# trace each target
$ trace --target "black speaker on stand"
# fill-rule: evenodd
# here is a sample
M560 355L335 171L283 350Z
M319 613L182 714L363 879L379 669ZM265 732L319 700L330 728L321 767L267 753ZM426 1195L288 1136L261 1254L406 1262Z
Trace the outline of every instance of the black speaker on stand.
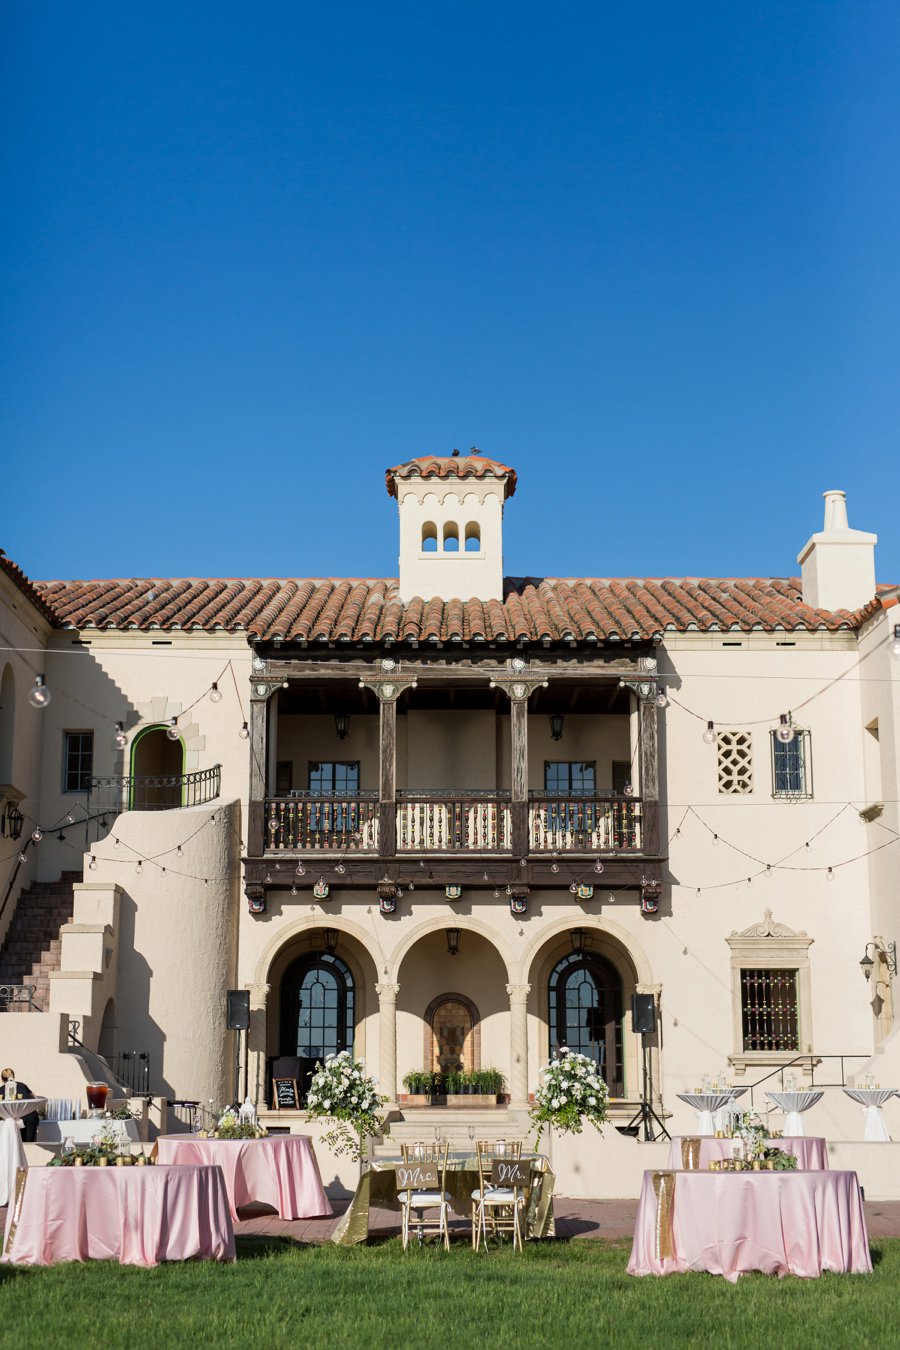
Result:
M247 1094L247 1073L246 1069L247 1047L247 1033L250 1023L250 995L248 990L234 989L226 991L226 1026L228 1030L236 1032L234 1078L234 1099L237 1104L241 1101L241 1069L244 1064L244 1098ZM242 1052L242 1032L243 1034L243 1055Z
M638 1134L642 1128L645 1141L652 1141L659 1137L670 1138L669 1132L652 1107L653 1088L651 1052L646 1039L657 1030L656 1003L653 994L633 993L632 998L632 1032L641 1035L642 1045L642 1100L638 1110L626 1128Z

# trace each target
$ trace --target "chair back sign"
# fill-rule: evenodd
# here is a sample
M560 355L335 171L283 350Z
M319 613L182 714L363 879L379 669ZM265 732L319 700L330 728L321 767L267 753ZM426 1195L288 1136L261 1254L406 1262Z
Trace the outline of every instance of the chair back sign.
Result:
M442 1239L445 1249L449 1250L449 1213L450 1197L446 1190L446 1177L449 1141L432 1145L418 1143L402 1145L403 1162L396 1167L398 1195L402 1216L402 1244L404 1251L408 1247L412 1217L415 1213L415 1228L419 1242L423 1242L426 1231L437 1232Z
M472 1192L472 1247L477 1251L483 1238L487 1249L488 1235L501 1239L506 1234L511 1234L514 1249L523 1250L525 1191L530 1178L530 1169L521 1163L522 1141L476 1141L479 1182L479 1188Z

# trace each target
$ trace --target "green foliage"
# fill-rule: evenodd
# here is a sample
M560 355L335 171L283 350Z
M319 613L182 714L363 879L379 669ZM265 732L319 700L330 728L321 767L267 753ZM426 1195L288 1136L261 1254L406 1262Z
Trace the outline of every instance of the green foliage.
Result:
M550 1126L564 1133L582 1133L584 1119L599 1129L607 1115L608 1090L595 1063L586 1056L563 1049L540 1072L541 1081L535 1093L535 1104L529 1113L532 1121L537 1126L536 1137L539 1142L544 1127Z

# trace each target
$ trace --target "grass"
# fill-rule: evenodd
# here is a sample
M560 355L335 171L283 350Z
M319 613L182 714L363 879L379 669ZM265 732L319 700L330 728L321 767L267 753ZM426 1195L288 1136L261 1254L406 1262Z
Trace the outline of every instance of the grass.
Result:
M568 1350L612 1343L617 1349L702 1345L774 1350L821 1345L886 1347L897 1344L896 1310L900 1291L900 1240L873 1244L873 1276L825 1276L816 1281L750 1276L733 1285L706 1275L635 1279L624 1273L630 1245L592 1241L534 1243L519 1257L506 1249L476 1256L462 1243L446 1254L430 1246L403 1253L397 1240L353 1249L298 1245L279 1238L238 1238L239 1262L227 1268L210 1263L173 1264L146 1271L105 1263L60 1266L45 1270L0 1268L0 1347L47 1343L68 1347L224 1345L347 1347L418 1348L566 1346Z

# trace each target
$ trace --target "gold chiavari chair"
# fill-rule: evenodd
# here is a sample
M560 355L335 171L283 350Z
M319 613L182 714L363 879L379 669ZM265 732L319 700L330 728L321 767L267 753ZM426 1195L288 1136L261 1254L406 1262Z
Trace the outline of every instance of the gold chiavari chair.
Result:
M401 1145L403 1162L396 1170L398 1193L402 1214L402 1244L404 1251L408 1246L412 1218L415 1213L415 1228L420 1243L428 1231L438 1232L442 1236L444 1248L449 1251L449 1209L450 1197L446 1190L446 1177L449 1142L431 1144L419 1143ZM436 1215L426 1217L426 1211L437 1211Z
M479 1179L479 1188L472 1192L472 1244L475 1251L479 1250L482 1236L487 1248L488 1230L494 1236L512 1235L514 1249L523 1250L525 1195L529 1168L521 1163L522 1142L499 1140L493 1142L478 1140L476 1144Z

